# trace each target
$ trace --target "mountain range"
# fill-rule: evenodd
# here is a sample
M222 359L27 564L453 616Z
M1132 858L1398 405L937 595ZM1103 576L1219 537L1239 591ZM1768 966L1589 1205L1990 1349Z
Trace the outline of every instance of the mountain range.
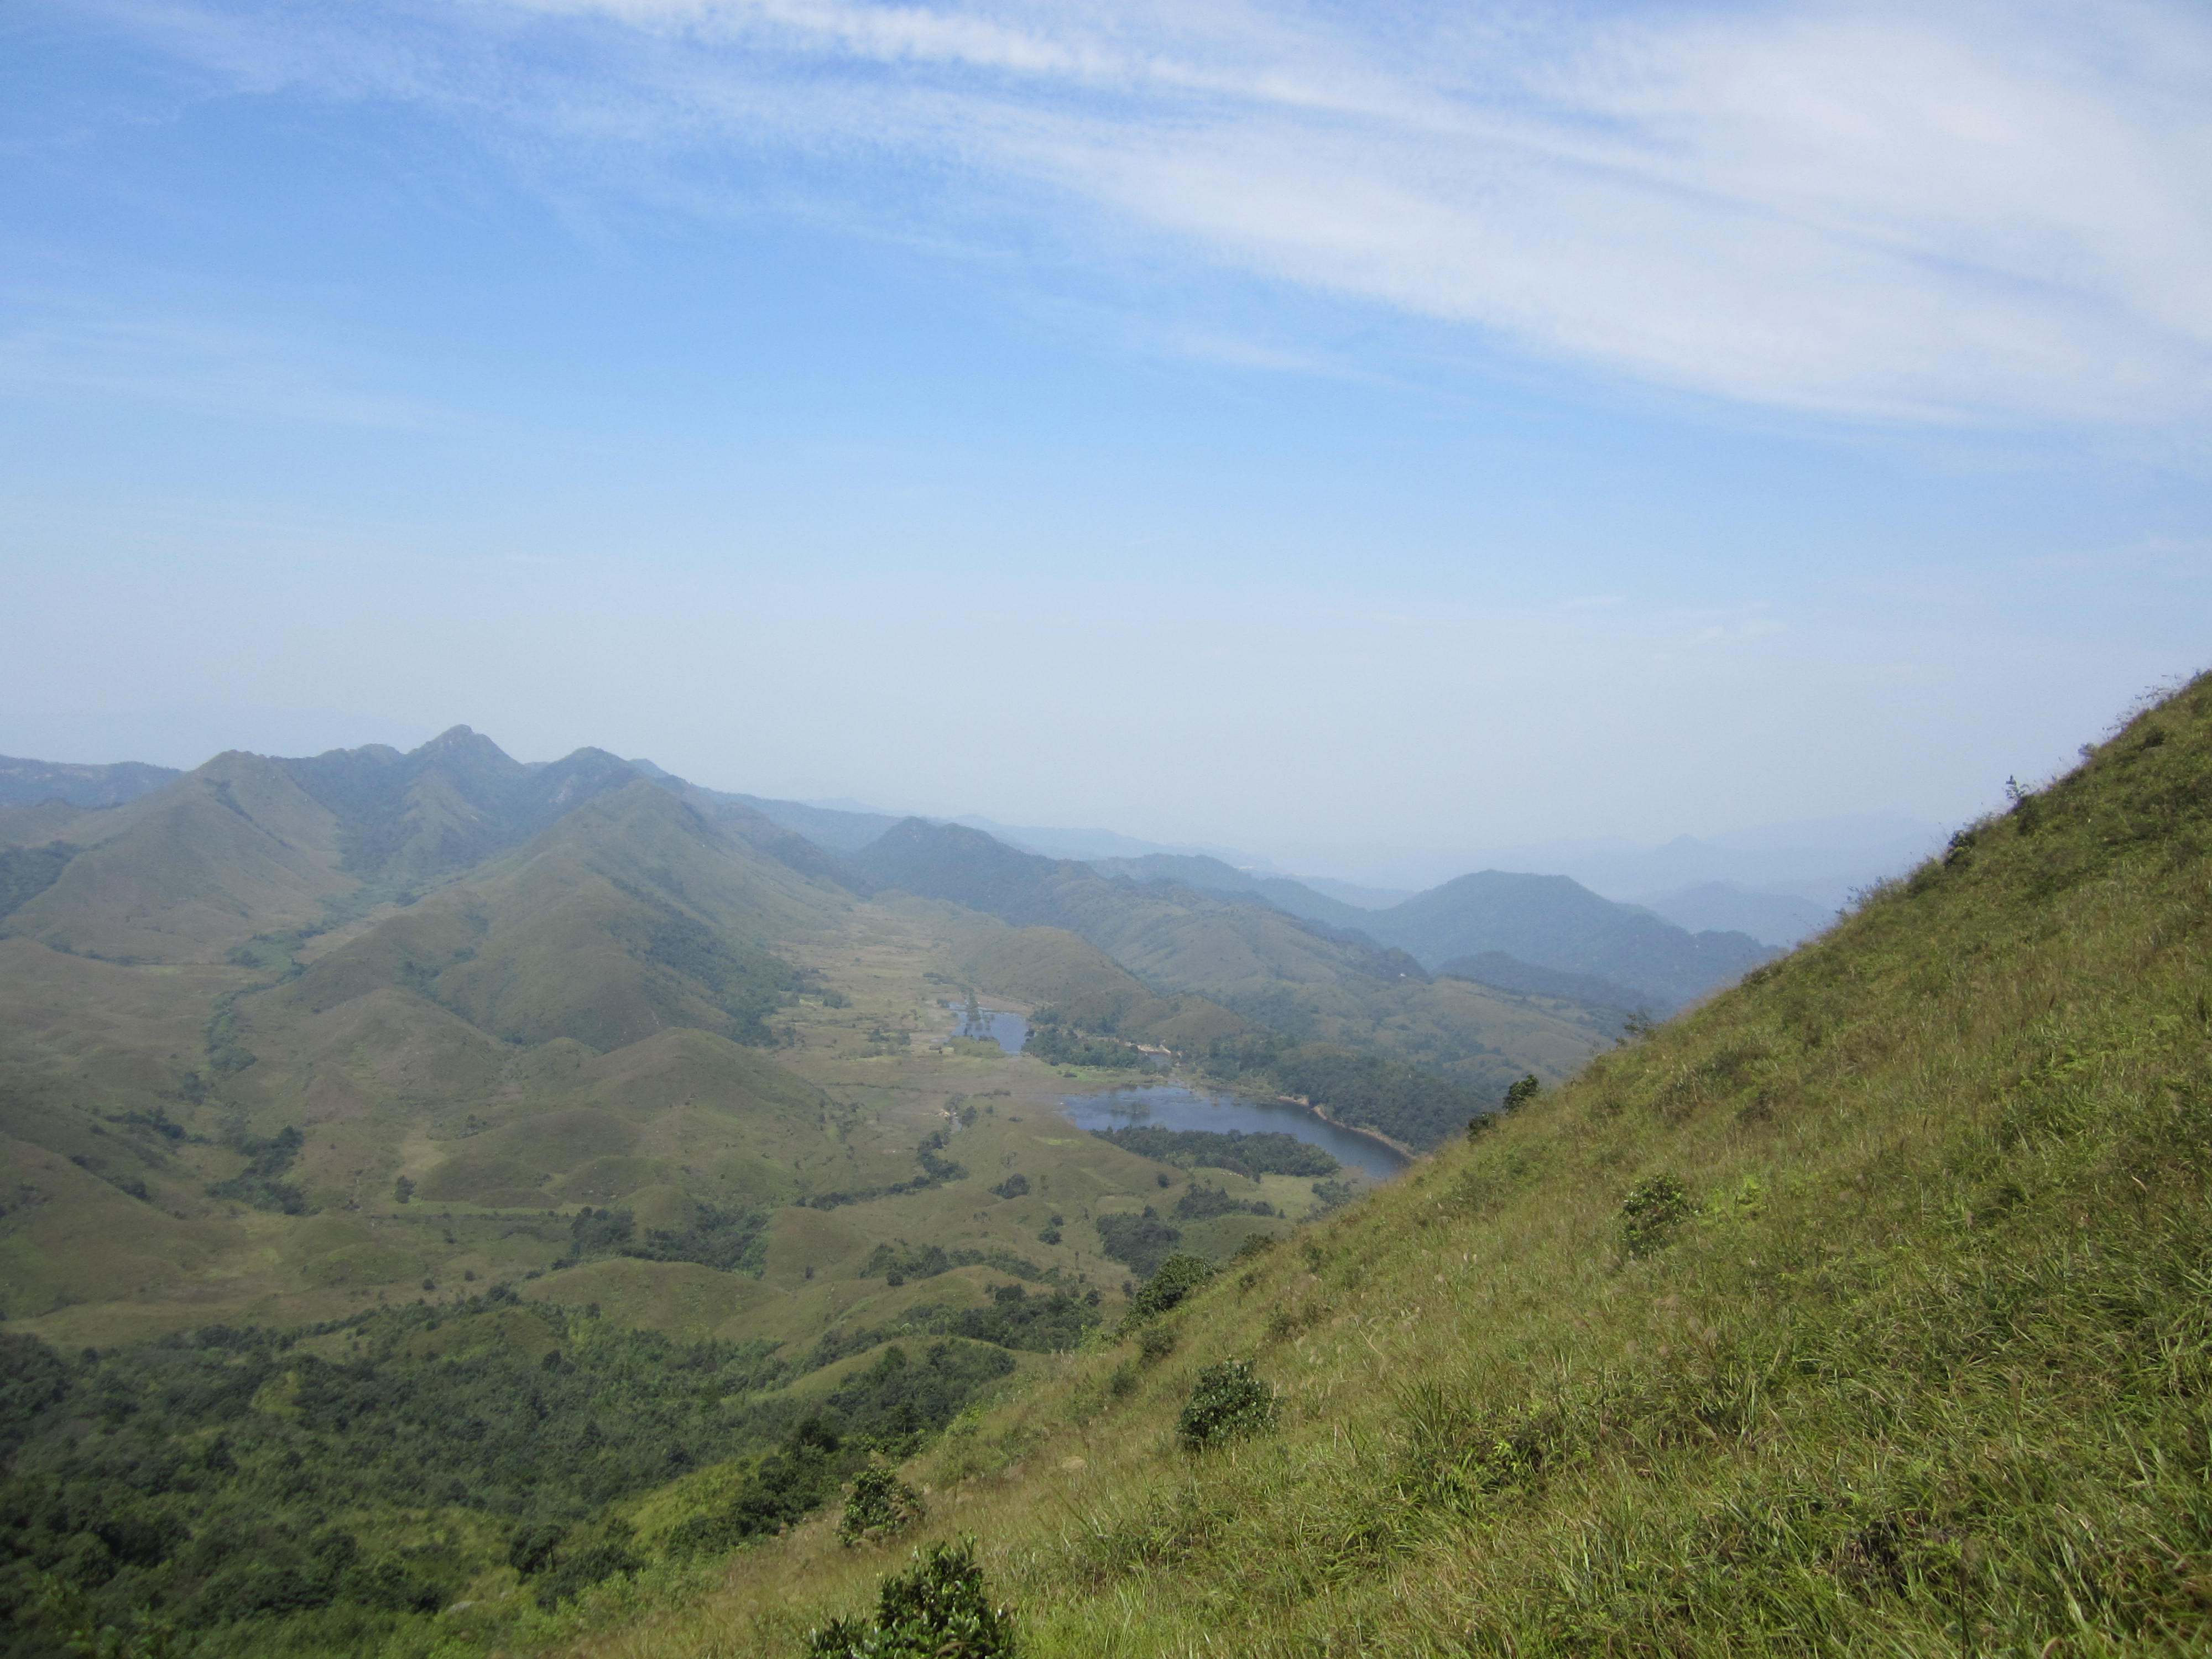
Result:
M2202 886L2212 689L2198 684L1778 960L1742 933L1688 931L1554 875L1475 871L1378 907L1194 852L1054 858L960 823L813 821L592 749L527 765L463 727L422 745L283 758L230 752L177 776L15 763L38 799L0 807L0 1643L1 1656L713 1650L915 1653L1012 1628L1033 1652L1494 1650L2186 1651L2202 1622L2204 1123ZM1388 1185L1319 1146L1312 1115L1410 1157ZM1299 1133L1184 1130L1154 1108L1294 1126ZM1073 1106L1128 1126L1084 1134Z
M288 759L230 751L186 774L16 763L19 792L40 797L0 812L0 1133L19 1187L0 1220L0 1298L8 1314L109 1339L202 1310L315 1317L426 1279L544 1270L579 1207L613 1206L674 1237L719 1213L758 1208L762 1260L823 1270L787 1316L815 1330L854 1294L851 1269L888 1236L933 1237L945 1250L983 1249L982 1234L934 1194L930 1115L1007 1064L947 1037L954 992L1007 999L1037 1019L1024 1089L1127 1081L1142 1046L1175 1054L1192 1077L1311 1100L1337 1118L1412 1148L1434 1144L1527 1074L1559 1079L1621 1032L1626 1014L1533 967L1432 973L1411 952L1243 893L1218 894L1020 851L970 827L897 819L854 847L849 822L714 791L594 748L526 764L463 726L408 753L380 745ZM750 1283L683 1260L659 1264L655 1282L690 1283L707 1328L760 1321ZM1042 1272L1097 1273L1103 1237L1025 1249Z

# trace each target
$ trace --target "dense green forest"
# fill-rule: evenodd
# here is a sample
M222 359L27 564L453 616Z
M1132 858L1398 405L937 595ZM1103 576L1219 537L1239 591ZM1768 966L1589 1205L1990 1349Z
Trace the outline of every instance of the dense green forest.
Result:
M1050 1006L1037 1010L1031 1018L1023 1052L1055 1066L1121 1070L1142 1068L1147 1058L1129 1042L1110 1036L1087 1033Z
M650 1548L678 1557L775 1531L827 1501L873 1455L906 1456L1015 1363L1009 1349L1066 1349L1098 1323L1098 1295L1031 1294L1015 1283L980 1307L923 1306L892 1330L826 1340L810 1353L786 1354L775 1343L680 1342L568 1307L520 1301L503 1285L463 1303L380 1310L290 1332L213 1327L143 1345L64 1356L28 1334L0 1335L0 1654L42 1659L70 1650L69 1628L167 1629L193 1653L344 1651L405 1634L503 1565L520 1572L539 1607L642 1565ZM745 1460L714 1502L649 1543L635 1538L611 1506L730 1459ZM894 1335L872 1363L801 1400L787 1384Z

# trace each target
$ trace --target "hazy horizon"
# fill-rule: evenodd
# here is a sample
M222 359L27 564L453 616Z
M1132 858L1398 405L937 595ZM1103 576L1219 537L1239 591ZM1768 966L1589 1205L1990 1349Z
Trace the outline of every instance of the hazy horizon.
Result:
M1240 845L1166 835L1138 836L1121 823L1023 824L975 811L955 811L851 797L782 797L734 780L684 775L647 754L623 757L650 764L708 789L858 813L969 823L1013 841L1025 835L1106 836L1148 844L1120 851L1164 850L1209 855L1257 872L1412 892L1484 868L1576 874L1578 871L1634 870L1641 859L1691 843L1705 853L1734 853L1754 872L1762 855L1798 875L1869 877L1905 867L1904 848L1917 857L1950 827L1891 812L1857 812L1821 819L1736 826L1696 835L1685 831L1647 841L1620 836L1566 837L1536 842L1415 846L1376 840L1350 846ZM111 764L137 760L186 772L226 751L219 749L187 765L135 754L94 761L81 756L0 750L0 757L73 764ZM1614 897L1632 899L1691 883L1595 876L1584 883ZM526 764L548 764L589 744L545 755L511 755ZM324 750L261 749L252 751L294 759ZM1039 847L1054 856L1108 856L1109 848L1089 854ZM404 750L421 746L370 739L369 744ZM1141 794L1132 797L1131 811L1142 817ZM1753 872L1740 878L1748 886L1761 884Z
M1878 0L1429 8L1066 6L1043 0L773 6L751 0L41 0L2 22L0 544L15 626L0 672L0 750L186 765L225 745L291 752L426 738L460 716L520 755L595 744L722 787L1262 849L1502 847L1620 836L1639 842L1876 810L1956 824L2061 769L2146 692L2204 665L2212 605L2211 18L2179 2L1912 9Z

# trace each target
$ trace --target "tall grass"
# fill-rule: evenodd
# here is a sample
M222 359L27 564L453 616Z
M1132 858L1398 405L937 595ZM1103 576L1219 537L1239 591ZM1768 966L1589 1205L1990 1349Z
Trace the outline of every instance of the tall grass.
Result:
M1165 1317L1177 1341L1149 1367L1109 1343L1061 1360L906 1471L931 1493L927 1539L973 1534L993 1594L1012 1602L1030 1655L1668 1654L2079 1655L2212 1651L2212 683L2200 679L2134 720L2073 774L1986 823L1796 953L1416 1168L1389 1188L1225 1273ZM795 1654L806 1626L867 1606L891 1554L840 1549L823 1522L732 1557L719 1589L604 1625L574 1650L606 1656ZM1275 1431L1190 1452L1175 1426L1201 1370L1239 1358L1280 1392ZM1677 1183L1680 1214L1654 1231L1627 1202Z

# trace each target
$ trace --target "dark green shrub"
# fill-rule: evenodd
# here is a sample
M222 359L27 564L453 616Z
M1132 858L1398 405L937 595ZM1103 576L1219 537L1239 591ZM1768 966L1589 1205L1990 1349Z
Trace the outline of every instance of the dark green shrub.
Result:
M1536 1097L1540 1091L1540 1081L1533 1074L1527 1074L1509 1086L1503 1097L1502 1110L1511 1111L1517 1109Z
M1686 1188L1674 1176L1661 1172L1632 1187L1623 1204L1621 1224L1623 1247L1631 1259L1647 1256L1673 1243L1683 1226L1696 1216L1698 1206Z
M1146 1205L1140 1214L1111 1213L1097 1217L1093 1224L1100 1236L1103 1254L1125 1263L1139 1273L1152 1274L1182 1241L1181 1231L1162 1219L1154 1207Z
M873 1621L841 1618L808 1632L804 1650L807 1659L1011 1659L1017 1650L1009 1609L990 1604L970 1540L956 1544L938 1544L915 1554L915 1565L906 1574L884 1578L880 1589L878 1610Z
M1176 1337L1172 1328L1161 1325L1146 1326L1140 1335L1139 1346L1141 1359L1147 1364L1156 1363L1172 1352L1176 1344Z
M1233 1438L1264 1431L1275 1424L1278 1400L1274 1388L1255 1376L1250 1361L1231 1360L1209 1366L1200 1372L1177 1422L1177 1434L1185 1449L1197 1451Z
M866 1541L878 1541L896 1534L925 1518L926 1508L918 1492L886 1468L873 1465L859 1472L849 1488L837 1532L841 1541L849 1547Z
M539 1579L536 1599L540 1607L550 1611L560 1602L613 1576L635 1574L644 1565L642 1559L617 1540L590 1545L568 1557L556 1558Z
M1132 1322L1142 1322L1169 1312L1215 1276L1216 1270L1212 1262L1203 1256L1188 1251L1170 1254L1133 1297L1129 1318Z

